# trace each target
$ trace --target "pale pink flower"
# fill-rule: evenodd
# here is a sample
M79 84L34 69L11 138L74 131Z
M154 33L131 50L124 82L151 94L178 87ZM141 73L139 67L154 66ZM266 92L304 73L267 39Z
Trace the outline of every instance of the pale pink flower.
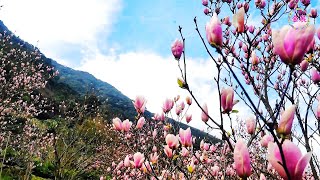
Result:
M171 47L171 49L172 53L176 60L179 60L182 54L184 48L183 43L182 41L181 43L181 41L177 39L177 40L174 41Z
M280 30L273 30L272 33L272 41L274 46L274 50L275 54L279 55L281 60L286 64L289 65L295 65L301 63L305 54L307 51L307 47L312 43L313 37L315 33L315 29L313 25L312 24L307 26L306 27L306 23L300 22L294 23L293 27L289 26L285 26Z
M162 108L164 113L167 113L173 108L174 104L173 100L171 99L166 99L164 103Z
M124 160L124 165L125 167L129 167L130 165L130 159L128 155L127 155Z
M250 134L254 134L256 125L256 121L254 117L251 117L247 119L246 122L247 133Z
M168 145L165 145L164 147L164 151L168 158L171 158L173 155L173 150L171 148L170 149Z
M237 32L239 33L243 33L245 29L244 18L245 14L245 10L244 7L241 7L236 14L233 15L233 23L236 28Z
M234 149L234 159L235 169L239 177L244 178L248 177L251 175L251 171L250 158L249 152L246 145L242 139L238 139Z
M228 112L232 111L233 107L238 101L234 101L234 92L233 88L229 87L227 88L223 88L221 91L221 103L223 110L224 113L230 113Z
M306 71L308 67L309 63L307 60L303 60L300 64L301 71Z
M312 153L310 152L303 156L299 148L292 142L288 140L285 140L282 145L282 148L286 163L286 164L291 180L301 180L305 169L308 164L310 159L312 155ZM268 160L273 167L279 174L280 176L286 180L288 178L282 165L283 163L280 152L279 147L274 143L269 143L268 148Z
M152 153L154 154L150 154L150 160L152 164L156 164L158 160L159 155L158 157L157 152Z
M113 126L115 130L121 131L122 129L122 121L118 118L114 118L113 121Z
M192 119L192 114L186 114L185 117L187 123L189 123Z
M206 123L208 120L209 119L208 112L207 104L204 104L202 107L203 110L201 116L202 121Z
M268 143L270 142L274 142L272 141L274 140L272 136L268 134L267 134L263 136L260 142L261 146L267 148L268 147Z
M295 105L291 105L282 113L279 124L277 130L277 131L279 134L288 135L291 133L291 130L293 123L296 107Z
M136 152L133 156L133 161L129 162L136 168L141 168L143 163L145 159L143 154L139 152Z
M134 102L133 103L136 110L138 114L144 113L146 106L146 99L142 96L137 96Z
M192 103L192 98L189 96L187 96L186 99L186 103L190 106Z
M187 146L192 146L192 138L191 131L190 127L188 128L185 130L184 130L180 128L179 133L179 139L182 145Z
M132 125L132 121L131 123L128 119L124 120L122 123L122 127L125 132L128 132L130 129Z
M252 51L251 55L251 59L252 65L258 65L259 61L259 59L255 52L256 51Z
M189 155L189 151L184 147L182 147L181 154L183 157L187 157Z
M211 46L216 47L221 47L222 45L223 40L221 23L216 13L214 13L210 21L206 25L205 31L206 29L206 35L207 39Z
M165 120L165 116L163 112L159 113L154 114L154 116L155 117L151 118L157 121L164 121Z
M136 127L137 129L141 129L145 123L145 119L146 118L142 117L138 120Z
M312 68L311 71L311 80L315 83L316 83L320 82L320 72L319 72L314 68Z
M179 142L178 137L172 134L168 134L165 139L166 142L169 147L169 148L173 149L174 148L178 148L179 144Z

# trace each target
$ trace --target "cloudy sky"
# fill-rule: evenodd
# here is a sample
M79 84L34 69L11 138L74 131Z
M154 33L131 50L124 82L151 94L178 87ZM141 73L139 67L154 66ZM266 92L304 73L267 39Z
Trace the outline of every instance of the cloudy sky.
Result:
M203 7L200 0L155 0L151 1L131 0L2 0L3 6L0 12L0 17L8 28L13 31L23 39L39 47L46 56L54 59L60 63L75 69L87 71L96 77L111 84L133 100L136 95L144 95L148 100L147 108L153 112L159 112L165 98L171 98L179 94L185 97L186 93L177 87L176 81L179 74L177 63L172 56L170 49L171 43L180 36L177 30L180 24L183 28L183 33L187 40L186 45L189 79L191 87L201 104L207 102L211 116L218 115L218 98L216 94L216 89L212 82L215 75L215 68L213 62L208 57L195 30L193 19L197 15L201 32L204 34L204 27L209 18L203 15ZM205 126L200 122L200 111L194 110L194 121L190 124L201 129ZM254 12L248 21L254 25L262 22ZM238 106L237 109L245 113L246 109Z

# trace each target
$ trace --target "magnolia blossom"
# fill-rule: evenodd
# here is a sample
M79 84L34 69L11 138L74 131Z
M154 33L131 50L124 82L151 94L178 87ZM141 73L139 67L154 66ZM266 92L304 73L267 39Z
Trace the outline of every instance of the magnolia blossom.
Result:
M192 138L191 131L190 127L188 128L185 130L184 130L180 128L179 133L179 139L182 145L187 146L192 146Z
M168 158L172 158L173 154L173 150L167 145L164 146L164 151Z
M145 123L145 119L146 118L142 117L138 120L136 127L137 129L141 129Z
M315 83L316 83L320 82L320 71L319 73L316 69L312 68L314 69L311 69L311 80Z
M250 158L249 152L246 145L242 139L239 139L236 144L234 150L234 157L235 169L239 177L244 178L248 177L251 175L251 171Z
M307 60L303 60L300 64L301 71L306 71L308 67L309 63Z
M203 122L207 122L209 118L208 115L208 111L207 104L205 104L202 106L203 112L202 110L201 118Z
M144 113L146 106L146 99L142 96L137 96L134 102L133 103L135 108L137 112L137 113L141 114L139 113Z
M131 123L127 118L126 120L122 122L122 127L125 132L128 132L130 129L132 125L132 121Z
M122 121L118 118L114 118L113 121L113 126L115 130L121 131L122 129Z
M164 113L167 113L173 108L174 104L173 100L171 99L166 99L164 103L162 108Z
M296 106L294 105L292 105L286 109L282 114L280 120L277 130L278 133L280 134L287 135L291 133L291 129L293 124L294 116L296 108Z
M310 159L312 155L312 153L310 152L303 156L299 148L292 142L288 140L285 140L282 145L282 148L286 163L286 164L290 177L291 180L301 180L305 169L308 164ZM269 143L268 148L268 160L275 170L277 171L280 176L286 180L288 179L287 175L282 165L283 163L280 152L279 147L274 143Z
M124 160L124 166L126 167L130 167L130 159L128 155L127 155Z
M259 59L255 52L256 51L252 51L251 58L252 65L257 65L259 63Z
M260 142L261 146L267 148L269 143L269 142L273 142L273 140L274 140L272 136L268 134L267 134L263 136Z
M238 101L234 101L234 91L231 87L227 87L229 88L223 89L221 91L221 104L224 111L222 112L226 113L230 113L228 112L232 111L233 107L237 102Z
M175 58L175 59L179 60L182 54L184 48L183 43L179 40L175 40L172 45L171 48L172 53Z
M186 103L190 106L192 104L192 100L190 96L187 96L186 99Z
M237 32L239 33L243 33L245 29L244 19L245 11L244 7L241 7L236 14L233 15L233 23L236 28Z
M223 40L221 23L216 13L214 13L210 21L206 25L205 31L206 29L206 35L207 39L211 46L216 47L220 47L222 46L222 42Z
M246 122L246 126L248 134L254 134L255 130L256 124L255 118L251 117L247 119Z
M279 55L281 60L286 64L289 65L294 65L298 64L302 61L304 56L308 49L305 47L307 47L312 43L313 37L315 33L315 29L313 25L311 24L307 26L306 25L305 23L301 22L296 22L293 26L295 27L288 26L284 26L282 29L278 30L273 30L272 33L272 41L274 46L274 50L275 54Z
M178 137L172 134L168 134L165 139L166 142L169 147L169 148L174 149L172 148L177 148L179 146L179 142Z
M133 161L129 162L136 168L141 168L143 163L145 159L143 154L139 152L138 152L134 154L133 157Z
M192 119L192 114L186 114L185 117L187 123L189 123Z

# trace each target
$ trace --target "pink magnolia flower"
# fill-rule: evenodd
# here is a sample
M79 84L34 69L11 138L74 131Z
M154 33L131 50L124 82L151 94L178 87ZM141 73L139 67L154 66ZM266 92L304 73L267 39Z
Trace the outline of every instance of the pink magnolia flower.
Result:
M206 25L205 31L206 29L206 35L207 39L211 46L216 47L220 47L222 46L222 42L223 40L221 23L216 13L214 13L210 21Z
M207 6L208 4L208 0L202 0L202 4L203 6Z
M209 118L207 114L208 114L208 111L207 104L204 104L202 107L204 111L202 111L201 117L202 121L206 123L207 122Z
M310 17L315 18L317 18L317 9L313 8L311 8L311 10Z
M234 91L231 87L227 87L229 88L223 89L221 91L221 104L224 111L222 112L226 113L230 113L228 112L232 111L233 106L239 101L234 101Z
M174 149L172 148L177 148L179 146L179 142L178 137L172 134L168 134L165 139L166 142L169 147L169 148Z
M122 121L118 118L114 118L113 121L113 126L115 130L121 131L122 129Z
M246 145L242 139L239 139L236 144L234 150L234 160L236 173L237 173L239 177L244 178L248 177L251 175L251 171L250 158L249 152Z
M151 118L157 121L164 121L165 120L165 116L163 112L159 113L154 114L154 116L155 117Z
M174 104L173 100L171 99L166 99L164 103L162 108L164 113L167 113L173 108Z
M141 129L145 123L145 119L146 118L142 117L138 120L136 127L137 129Z
M320 27L319 27L316 32L317 34L318 39L320 39Z
M125 132L128 132L130 129L132 125L132 121L131 123L128 119L124 120L122 123L122 127Z
M145 159L143 154L139 152L136 152L133 156L133 161L129 162L136 168L141 168L143 163Z
M150 160L152 164L156 164L158 160L159 155L158 157L157 152L152 153L154 154L150 154Z
M171 49L172 53L176 60L179 60L182 54L184 48L183 43L179 40L178 39L174 41L171 47Z
M190 127L188 128L185 130L184 130L180 128L179 133L179 139L182 145L187 146L192 146L192 138L191 131Z
M192 119L192 114L186 114L185 117L187 123L189 123Z
M130 165L130 159L128 155L127 155L124 160L124 165L125 167L129 167Z
M311 80L315 83L319 83L320 81L320 71L319 73L316 69L312 68L314 69L311 69Z
M256 51L252 51L251 58L252 65L257 65L259 63L259 59L255 52Z
M172 158L173 154L173 150L171 148L170 149L168 145L165 145L164 147L164 151L168 158Z
M306 71L308 67L309 63L307 60L303 60L300 64L301 71Z
M189 155L189 151L184 147L182 147L181 154L183 157L187 157Z
M307 48L312 41L315 33L315 29L313 25L310 25L306 26L306 24L302 22L296 22L298 23L294 23L294 27L289 26L285 26L280 30L273 30L272 33L272 41L274 46L274 50L275 54L279 55L281 60L286 64L289 65L295 65L301 63L306 52L307 52Z
M187 96L186 99L186 103L190 106L192 104L192 100L190 96Z
M299 148L292 142L288 140L285 140L282 145L283 152L291 180L301 180L305 169L308 164L311 157L312 153L310 152L303 156ZM268 148L268 157L267 155L268 160L273 167L279 174L280 176L286 180L288 179L288 178L282 165L283 163L280 152L279 147L274 143L269 143Z
M245 11L244 7L241 7L236 14L233 15L233 23L236 28L237 32L239 33L243 33L245 29L244 19Z
M277 130L277 131L279 134L288 135L291 133L291 130L293 123L296 107L295 105L292 105L286 109L282 114L280 120Z
M247 133L250 134L254 134L256 125L256 121L255 118L251 117L247 119L246 122Z
M267 134L263 136L260 142L261 146L267 148L269 143L269 142L273 142L273 140L274 140L272 136L268 134Z
M136 110L138 114L144 113L146 105L146 99L142 96L137 96L134 102L133 103Z

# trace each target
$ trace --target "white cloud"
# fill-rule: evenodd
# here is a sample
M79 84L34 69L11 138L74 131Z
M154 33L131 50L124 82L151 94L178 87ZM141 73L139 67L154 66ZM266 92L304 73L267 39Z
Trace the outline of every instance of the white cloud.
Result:
M173 98L179 94L184 101L189 92L178 87L177 81L177 77L180 77L180 72L176 60L172 57L162 57L154 53L146 52L128 52L123 54L117 55L110 53L112 55L104 55L98 52L96 52L82 60L83 64L79 67L77 69L89 72L98 78L113 85L124 94L133 100L137 95L141 95L145 96L148 102L146 107L152 112L161 112L161 108L163 101L167 98ZM217 71L213 61L201 59L187 59L187 79L191 89L201 105L208 103L209 114L220 123L219 106L219 99L217 89L214 80ZM202 130L206 130L206 126L201 120L201 112L195 102L189 110L189 113L193 114L193 119L190 124L192 126ZM235 108L247 115L248 110L243 106L237 104ZM229 120L224 121L225 127L229 128ZM218 132L219 131L211 132L219 137ZM208 123L212 125L214 123Z
M43 53L50 57L59 59L60 53L56 51L63 51L63 44L69 44L84 46L88 46L95 45L98 33L103 32L105 36L110 33L111 26L116 18L115 17L121 8L121 0L50 0L5 0L2 1L3 7L0 11L1 18L9 29L13 31L24 40L39 47Z

